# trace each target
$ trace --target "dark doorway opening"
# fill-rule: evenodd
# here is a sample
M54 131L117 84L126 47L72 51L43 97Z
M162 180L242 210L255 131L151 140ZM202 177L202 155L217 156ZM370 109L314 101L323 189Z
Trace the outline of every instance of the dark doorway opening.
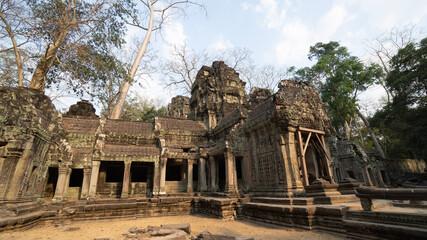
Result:
M235 157L236 171L237 179L239 179L237 180L242 179L242 165L243 157Z
M80 187L82 186L83 178L83 169L72 169L71 175L70 178L69 187Z
M147 174L149 166L149 164L148 163L138 162L132 162L131 167L131 182L147 182Z
M198 181L198 164L193 164L193 181Z
M168 160L166 168L166 181L181 181L181 172L182 162L178 163L172 160Z
M355 179L353 171L347 171L348 176L353 179Z
M226 177L225 160L223 156L220 156L218 159L218 187L220 192L224 192L225 191Z
M47 183L45 189L45 197L48 198L53 198L56 188L58 177L58 167L49 167L48 172L48 178Z
M104 167L106 174L106 178L105 182L121 182L123 181L124 171L124 163L122 162L102 162L101 164L101 168L103 164L104 166L102 167Z

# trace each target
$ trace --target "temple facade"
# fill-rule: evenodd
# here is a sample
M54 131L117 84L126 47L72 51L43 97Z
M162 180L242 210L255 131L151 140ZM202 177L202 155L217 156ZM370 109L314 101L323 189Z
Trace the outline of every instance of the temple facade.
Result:
M173 99L169 107L168 117L156 117L153 122L114 120L96 116L93 112L85 114L78 110L78 106L73 106L71 111L63 116L57 113L49 99L33 90L23 88L14 90L2 88L3 101L16 100L20 112L29 113L12 115L17 111L12 105L2 104L2 129L0 137L1 201L19 201L25 199L44 199L56 202L74 199L148 197L162 195L191 195L195 193L221 195L232 197L247 193L265 195L290 196L304 194L305 188L320 178L334 184L331 156L327 142L330 123L315 86L305 82L281 81L275 94L265 89L253 89L247 97L244 90L245 85L237 73L222 62L214 62L211 67L204 66L198 73L190 98L179 96ZM85 109L90 109L84 101Z

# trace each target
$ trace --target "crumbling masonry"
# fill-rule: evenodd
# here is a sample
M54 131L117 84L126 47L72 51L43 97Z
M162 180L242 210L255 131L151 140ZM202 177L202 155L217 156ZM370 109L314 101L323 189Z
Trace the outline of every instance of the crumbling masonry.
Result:
M63 116L56 111L49 98L32 89L0 87L0 203L0 216L10 217L0 223L0 228L15 228L22 210L19 204L24 204L23 209L46 209L45 213L36 219L112 217L118 215L152 216L166 214L188 214L192 212L211 214L225 218L240 217L283 225L309 229L318 228L345 234L348 207L343 205L328 208L327 204L355 202L359 200L354 194L359 183L354 178L369 185L384 185L380 171L384 171L384 165L374 171L375 181L366 163L370 161L358 148L347 143L332 141L332 156L328 143L330 122L315 86L305 82L285 81L279 82L279 90L274 94L268 90L253 88L249 95L244 94L245 84L234 70L221 62L214 62L211 67L205 66L199 71L191 92L191 98L180 96L173 98L168 108L168 117L156 117L153 122L124 121L97 117L89 103L81 102L74 106ZM353 170L345 171L338 161L356 161L357 155L364 155L360 172ZM339 229L330 225L341 224ZM60 216L57 209L63 209Z

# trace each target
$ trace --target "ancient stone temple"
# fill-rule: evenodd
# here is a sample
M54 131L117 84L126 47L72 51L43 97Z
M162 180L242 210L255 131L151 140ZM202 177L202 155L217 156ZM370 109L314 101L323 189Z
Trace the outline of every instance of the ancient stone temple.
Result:
M283 80L279 83L277 92L255 88L246 96L244 83L237 72L222 62L214 62L211 67L205 66L200 69L191 91L191 98L180 96L173 98L166 117L157 117L151 122L116 120L96 116L93 107L87 102L80 102L70 108L69 112L63 116L56 111L49 98L34 90L23 88L0 88L0 204L0 217L5 216L5 220L0 219L0 229L13 229L46 220L107 218L126 216L150 216L201 213L232 219L236 217L307 229L320 229L356 237L376 236L380 233L389 236L388 229L400 236L407 234L405 225L415 228L413 237L427 232L416 227L425 223L426 216L410 219L394 213L382 215L387 225L386 229L377 224L374 212L365 212L379 206L373 199L406 199L400 195L378 195L372 188L356 190L363 181L366 186L383 186L388 183L385 165L377 159L375 153L370 154L348 141L337 141L330 137L330 122L317 90L309 83ZM418 202L426 200L421 190L411 193ZM361 197L365 211L361 211L361 204L355 194ZM368 234L363 230L368 226L373 226Z

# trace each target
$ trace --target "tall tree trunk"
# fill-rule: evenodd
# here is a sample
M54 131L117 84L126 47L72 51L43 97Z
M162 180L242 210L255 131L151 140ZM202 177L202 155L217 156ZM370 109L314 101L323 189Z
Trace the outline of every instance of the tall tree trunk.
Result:
M351 138L351 130L349 125L347 121L348 120L345 120L344 124L343 128L344 127L345 134L348 140L352 139Z
M154 15L154 10L152 4L151 6L151 1L148 1L148 4L150 11L149 25L147 31L147 32L138 52L138 53L126 80L121 88L120 88L118 97L115 105L110 115L110 119L119 119L126 97L128 91L133 80L141 60L145 53L148 45L150 41L151 35L153 29Z
M362 113L358 110L357 109L357 113L358 115L364 123L367 128L373 142L375 148L379 153L382 159L387 159L387 157L378 141L378 140L374 132L371 128L368 121L367 120Z
M2 13L0 13L0 17L4 24L5 24L5 28L8 33L9 37L11 40L13 46L13 50L15 55L15 59L17 67L18 75L18 86L23 86L23 62L20 55L17 43L15 39L15 35L9 23L6 19Z
M69 26L60 31L58 38L52 43L48 43L46 51L39 61L35 70L33 74L32 79L30 83L30 88L41 90L44 93L46 82L46 76L51 66L52 66L57 55L58 50L65 39L69 31Z
M41 90L43 92L44 92L46 83L46 76L51 66L53 65L56 54L59 47L60 46L51 45L49 44L47 48L46 53L41 57L33 74L32 79L30 83L30 88Z

